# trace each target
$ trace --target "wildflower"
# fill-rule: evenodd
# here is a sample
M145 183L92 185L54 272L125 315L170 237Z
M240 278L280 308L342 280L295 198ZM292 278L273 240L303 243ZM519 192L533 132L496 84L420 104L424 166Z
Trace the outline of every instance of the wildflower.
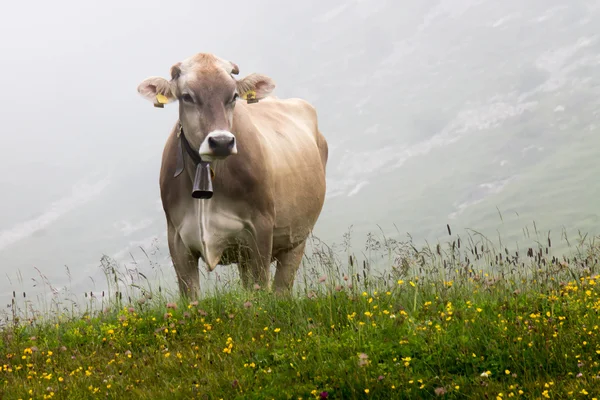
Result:
M325 282L327 278L326 275L324 275L319 278L319 283L321 283Z
M404 283L404 281L402 280L398 280L397 283L399 285L403 285Z
M276 333L280 332L280 328L275 328L274 331Z
M223 350L224 354L225 353L231 354L231 350L233 346L233 341L231 337L228 337L226 342L226 346Z
M359 366L363 366L368 364L368 355L364 353L360 353L359 356Z
M167 303L166 307L168 308L166 309L175 309L173 310L177 309L177 307L176 303Z
M364 392L367 394L369 394L369 389L365 389Z

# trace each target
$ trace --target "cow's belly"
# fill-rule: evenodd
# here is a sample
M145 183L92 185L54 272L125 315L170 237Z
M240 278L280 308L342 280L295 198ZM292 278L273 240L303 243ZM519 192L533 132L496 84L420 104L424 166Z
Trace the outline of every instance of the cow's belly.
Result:
M216 201L212 200L195 200L192 205L188 205L185 210L178 219L177 229L181 239L185 246L191 250L198 251L208 265L210 269L214 268L224 249L235 241L249 224L246 221L230 208L223 204L223 200Z
M320 168L305 173L299 168L293 180L295 184L289 185L290 179L286 177L281 177L277 186L279 195L275 200L276 216L273 232L273 246L275 251L288 248L306 239L312 230L321 212L324 202L326 188L324 174Z

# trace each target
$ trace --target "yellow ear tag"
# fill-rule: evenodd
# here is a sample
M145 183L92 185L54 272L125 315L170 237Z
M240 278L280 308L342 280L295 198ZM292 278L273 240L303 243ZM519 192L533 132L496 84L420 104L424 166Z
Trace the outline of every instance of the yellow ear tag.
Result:
M254 90L250 90L246 92L242 95L242 96L243 99L247 100L247 103L257 103L258 101L258 99L256 97L256 93Z
M157 94L156 97L156 103L154 103L154 106L158 108L164 108L164 104L166 104L168 103L168 99L164 95L160 94Z

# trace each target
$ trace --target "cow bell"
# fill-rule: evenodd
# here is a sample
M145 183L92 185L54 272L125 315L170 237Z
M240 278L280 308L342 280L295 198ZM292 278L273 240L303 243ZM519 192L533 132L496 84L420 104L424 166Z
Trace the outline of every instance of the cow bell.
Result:
M193 184L192 197L198 199L210 199L213 195L213 187L212 182L211 169L209 163L205 162L200 162L196 167L195 177Z

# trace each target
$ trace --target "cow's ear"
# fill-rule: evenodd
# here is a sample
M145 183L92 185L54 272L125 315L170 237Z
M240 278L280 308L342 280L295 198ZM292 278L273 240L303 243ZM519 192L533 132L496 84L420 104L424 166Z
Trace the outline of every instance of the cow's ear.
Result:
M160 106L178 100L173 93L171 83L167 80L161 77L149 77L139 84L136 90L145 98Z
M238 91L241 97L245 99L253 99L259 100L268 96L275 88L275 82L267 76L258 73L254 73L245 77L237 82Z

